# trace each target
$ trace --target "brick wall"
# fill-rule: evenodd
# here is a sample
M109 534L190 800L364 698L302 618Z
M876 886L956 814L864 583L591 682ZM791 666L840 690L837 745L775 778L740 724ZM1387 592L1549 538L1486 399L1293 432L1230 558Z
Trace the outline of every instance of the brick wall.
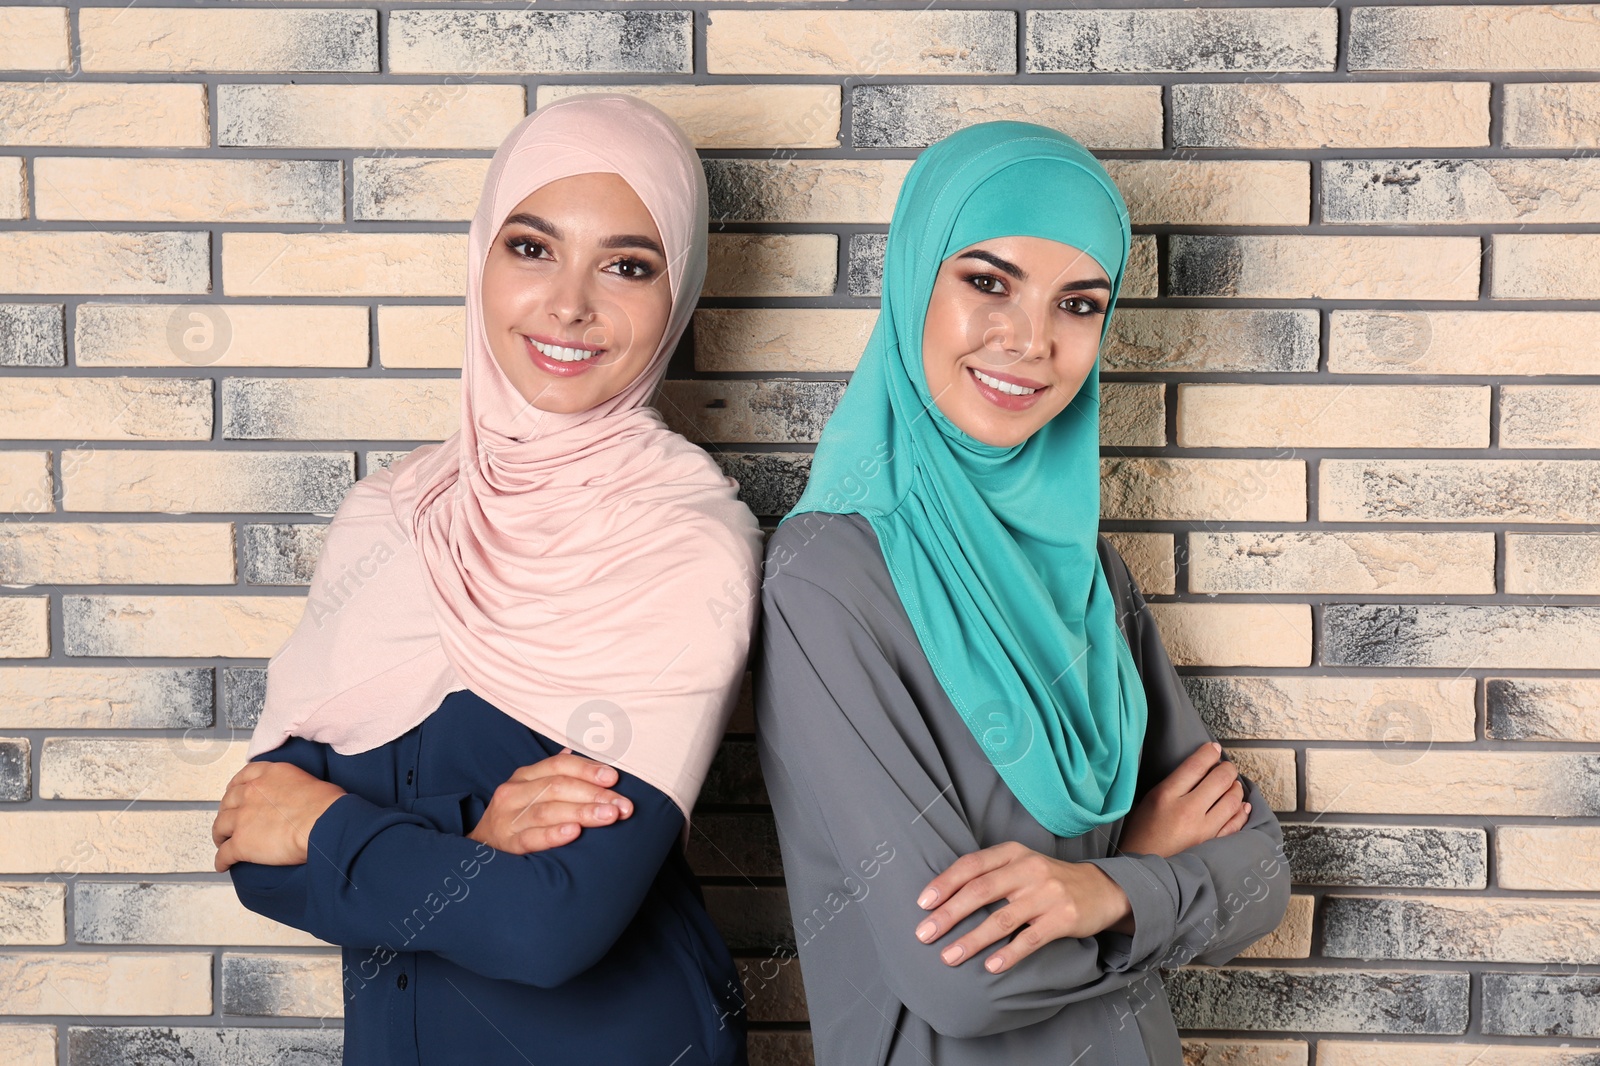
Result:
M1132 7L1002 3L619 3L393 8L386 3L0 8L0 585L0 1013L0 1062L88 1064L338 1062L338 959L325 945L245 912L211 864L213 801L239 764L262 697L262 666L297 621L326 518L356 477L454 428L467 224L491 150L528 109L568 92L625 85L673 113L702 149L714 204L707 294L659 404L678 427L716 450L761 515L781 515L803 484L807 454L873 324L884 231L899 184L920 147L973 119L1018 118L1059 126L1105 158L1134 212L1135 255L1104 363L1104 527L1132 563L1201 711L1284 821L1297 893L1283 927L1229 967L1171 970L1166 980L1195 1062L1338 1066L1590 1063L1600 1044L1600 429L1600 5ZM803 1000L746 700L703 794L693 855L719 923L748 968L759 1063L809 1063Z

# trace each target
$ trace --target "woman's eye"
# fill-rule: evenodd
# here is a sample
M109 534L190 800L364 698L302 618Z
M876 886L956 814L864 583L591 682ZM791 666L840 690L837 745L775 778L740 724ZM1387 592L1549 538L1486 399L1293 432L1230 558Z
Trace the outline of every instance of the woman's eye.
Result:
M647 278L653 275L654 271L650 265L638 260L620 260L613 264L624 277L635 279Z
M524 237L514 237L507 240L506 245L514 254L527 258L533 259L542 258L539 254L527 252L522 249L536 249L540 253L548 250L543 243L533 239Z
M1099 304L1085 297L1079 296L1067 297L1063 302L1063 306L1067 306L1070 313L1080 316L1088 316L1101 312ZM1079 309L1073 310L1069 305L1077 304Z
M987 293L1001 293L1005 292L1003 284L999 278L993 275L985 274L971 276L970 282L981 291Z

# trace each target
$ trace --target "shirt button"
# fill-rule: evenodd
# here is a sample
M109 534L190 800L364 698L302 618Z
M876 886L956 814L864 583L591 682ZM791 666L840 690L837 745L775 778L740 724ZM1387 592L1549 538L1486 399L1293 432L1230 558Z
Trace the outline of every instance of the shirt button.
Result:
M408 983L408 979L406 973L399 973L397 980L397 987L401 990L405 990Z
M406 781L406 785L411 785L413 781L414 777L414 770L407 770Z

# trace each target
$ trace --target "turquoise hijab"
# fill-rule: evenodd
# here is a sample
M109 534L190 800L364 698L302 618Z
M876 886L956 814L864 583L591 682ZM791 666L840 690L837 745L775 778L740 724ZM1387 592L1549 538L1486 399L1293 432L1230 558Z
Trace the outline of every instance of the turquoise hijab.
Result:
M1147 715L1145 694L1099 559L1099 357L1070 405L1024 442L1008 448L986 444L958 429L934 404L924 374L921 339L935 277L944 259L982 239L1032 235L1065 243L1095 258L1112 284L1101 344L1130 257L1131 233L1126 203L1100 163L1074 139L1052 128L998 120L967 127L926 149L914 163L899 194L887 239L880 314L852 380L819 439L806 491L785 520L806 512L860 513L876 532L890 575L938 680L1002 778L1026 809L1057 836L1074 837L1124 816L1132 806Z

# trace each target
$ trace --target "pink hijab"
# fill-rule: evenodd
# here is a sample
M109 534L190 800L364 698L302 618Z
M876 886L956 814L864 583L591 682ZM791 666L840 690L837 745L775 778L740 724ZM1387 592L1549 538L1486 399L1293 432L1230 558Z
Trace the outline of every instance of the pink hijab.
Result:
M707 192L699 159L681 130L655 106L622 94L585 94L552 102L519 122L495 153L470 230L461 429L441 444L425 446L355 484L332 521L301 622L268 666L265 706L248 748L251 758L297 735L328 744L343 755L367 751L400 736L428 717L448 692L468 688L527 726L642 779L672 797L687 819L733 708L752 634L761 540L756 521L709 455L673 432L647 404L696 305L706 269ZM636 191L656 222L667 256L673 307L659 346L641 376L615 397L580 414L549 413L531 406L503 375L490 349L483 324L481 282L485 259L505 217L529 194L552 180L589 172L617 173Z

